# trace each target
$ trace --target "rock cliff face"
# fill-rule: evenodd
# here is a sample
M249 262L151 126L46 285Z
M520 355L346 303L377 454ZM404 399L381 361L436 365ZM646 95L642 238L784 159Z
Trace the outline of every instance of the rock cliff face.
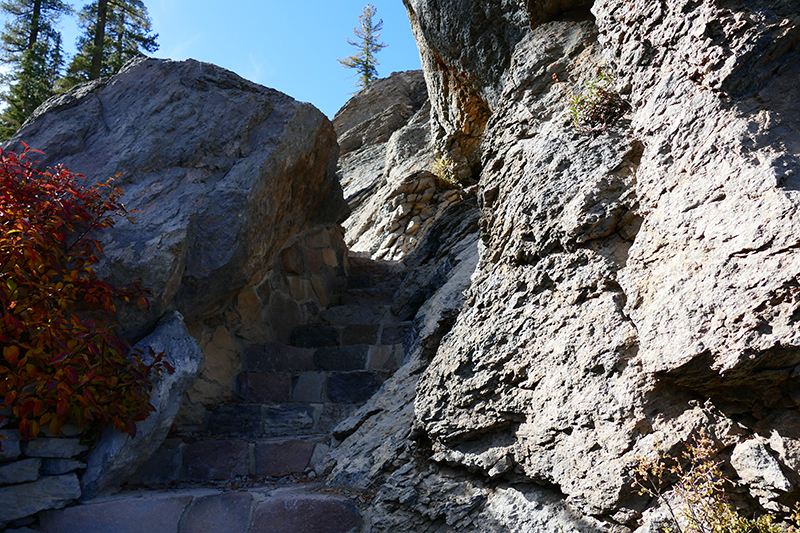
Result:
M60 164L84 175L92 182L116 176L115 185L123 189L123 200L137 223L119 220L114 229L101 236L107 261L100 270L119 280L138 279L157 296L150 316L131 315L125 322L132 337L141 338L166 309L177 308L192 325L222 310L246 287L261 284L281 248L291 238L314 225L333 226L346 211L334 173L336 141L330 122L316 109L270 89L254 84L218 67L194 61L178 62L140 59L128 64L118 75L87 84L49 101L39 109L6 146L19 151L19 140L43 152L42 165Z
M397 260L410 253L448 206L460 199L459 191L439 185L431 171L435 161L435 150L431 138L430 105L422 72L393 73L389 78L376 81L371 87L352 98L337 114L333 121L341 148L338 169L345 197L353 213L343 223L346 242L350 250L376 259Z
M800 494L800 443L797 386L800 373L799 294L800 154L800 11L790 1L713 1L635 2L612 0L547 2L404 0L420 47L431 101L431 138L436 150L448 151L479 178L480 260L471 264L455 237L438 241L449 251L419 259L417 268L434 269L442 255L452 254L441 283L430 286L428 307L413 307L420 332L418 350L367 406L337 430L344 441L331 455L332 481L379 488L371 519L376 531L557 531L561 528L592 531L658 530L658 503L641 498L632 484L637 456L651 454L656 443L676 455L693 435L706 434L743 488L747 504L784 514ZM625 100L625 114L593 127L576 128L570 106L575 96L594 97L586 84L601 85ZM435 298L445 296L447 280L468 286L463 299L432 313Z
M135 281L154 293L149 313L123 308L120 318L124 334L166 354L178 371L157 382L150 400L158 410L142 423L135 439L108 431L92 453L75 438L34 440L57 449L58 455L17 444L0 457L2 512L0 526L44 509L62 507L77 497L88 498L118 486L159 447L172 427L197 427L207 422L207 412L233 399L246 348L258 343L287 342L292 328L311 321L336 300L344 288L347 260L340 220L349 212L335 173L338 149L333 125L316 109L270 89L253 84L219 67L190 60L183 62L136 58L113 77L82 85L43 104L3 148L22 152L22 142L41 152L41 166L62 165L85 176L89 184L117 176L114 185L123 189L122 199L135 222L119 218L115 226L98 236L105 254L97 273L123 285ZM17 431L7 412L3 438ZM68 459L67 464L48 465L52 458Z

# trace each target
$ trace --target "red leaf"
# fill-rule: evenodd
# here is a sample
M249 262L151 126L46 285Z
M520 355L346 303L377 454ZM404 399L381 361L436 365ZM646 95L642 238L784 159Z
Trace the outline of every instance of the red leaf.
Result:
M57 407L57 411L56 413L58 418L63 420L66 416L68 408L68 401L63 397L58 403Z

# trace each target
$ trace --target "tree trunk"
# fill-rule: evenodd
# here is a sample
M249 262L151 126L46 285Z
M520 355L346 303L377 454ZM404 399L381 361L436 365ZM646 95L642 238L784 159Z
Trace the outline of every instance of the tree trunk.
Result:
M107 14L108 0L98 0L98 8L91 62L91 68L89 74L89 79L91 80L99 78L101 73L105 34L105 28L107 20Z
M33 12L31 20L31 27L29 37L28 49L32 49L38 38L40 17L41 17L42 0L35 0L33 7Z

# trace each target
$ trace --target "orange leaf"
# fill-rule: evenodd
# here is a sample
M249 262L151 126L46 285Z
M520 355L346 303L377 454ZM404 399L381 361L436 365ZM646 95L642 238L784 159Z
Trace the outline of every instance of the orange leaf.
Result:
M20 353L20 349L16 346L10 346L3 349L3 355L7 362L12 365L16 365L19 359Z

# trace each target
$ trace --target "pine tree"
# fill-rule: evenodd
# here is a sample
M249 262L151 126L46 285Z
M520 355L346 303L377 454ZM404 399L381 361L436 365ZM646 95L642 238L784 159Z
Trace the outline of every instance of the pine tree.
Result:
M1 96L7 105L0 119L0 139L6 139L11 136L42 102L54 94L55 81L59 78L64 63L61 46L61 36L56 26L61 15L71 11L70 6L60 0L7 0L0 3L0 8L10 17L0 38L2 45L2 58L4 62L11 65L11 71L7 78L9 86L6 93Z
M151 33L151 22L144 4L141 0L94 0L79 12L79 21L84 31L77 41L78 52L70 63L64 85L69 86L81 82L115 74L129 60L145 52L154 52L159 48L156 40L159 35Z
M382 19L373 25L373 18L378 10L368 3L363 9L363 13L359 17L359 26L353 29L354 34L359 39L358 43L348 38L347 43L357 48L359 52L344 59L336 59L343 67L356 69L358 73L358 81L356 87L360 90L367 88L378 76L376 66L379 64L375 58L375 54L388 45L379 42L380 32L383 26Z

